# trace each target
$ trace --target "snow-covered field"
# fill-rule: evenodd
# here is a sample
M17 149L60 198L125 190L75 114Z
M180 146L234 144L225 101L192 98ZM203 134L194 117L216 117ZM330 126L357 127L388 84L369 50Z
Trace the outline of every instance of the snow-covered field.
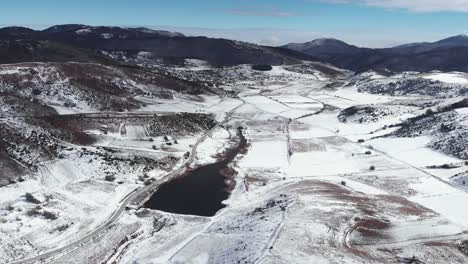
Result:
M431 94L367 93L357 86L375 88L368 83L393 81L408 76L456 84L458 90L465 82L465 73L402 74L398 76L386 77L371 73L363 73L344 82L344 86L334 89L323 88L336 80L321 72L310 74L289 71L284 67L274 67L273 71L249 75L247 67L237 67L247 78L231 85L227 81L223 89L233 92L231 97L212 95L194 97L179 95L171 99L135 97L146 105L134 111L140 113L210 113L220 124L211 130L172 137L150 135L147 125L122 123L118 131L85 130L99 139L84 151L72 144L60 159L42 162L27 180L9 185L0 189L0 244L4 250L0 254L0 262L5 263L47 253L61 246L70 248L44 257L49 263L263 263L397 263L401 260L414 258L423 263L467 263L468 257L457 249L461 241L468 239L468 213L462 206L468 202L468 194L462 180L455 181L451 176L468 171L467 161L449 154L452 145L444 145L445 153L431 146L437 131L452 129L451 124L442 124L432 114L464 98L430 98ZM131 206L121 209L124 200L136 190L142 190L149 179L164 182L172 177L171 172L177 168L190 169L219 161L227 149L237 145L240 129L247 140L246 149L241 150L230 165L236 172L233 177L235 184L225 207L212 217L181 215ZM202 74L210 67L201 61L189 60L183 74ZM466 129L466 106L461 105L456 108L453 120L457 130ZM403 125L422 115L429 115L428 121L410 133L398 132L411 126ZM101 227L120 207L120 215L97 234L87 237L90 232ZM154 167L144 164L153 159ZM108 175L115 177L113 181L105 180ZM188 156L195 148L193 160Z
M443 82L450 83L466 84L468 83L468 79L466 75L463 73L435 73L437 74L433 74L425 76L424 78L428 79L435 80Z

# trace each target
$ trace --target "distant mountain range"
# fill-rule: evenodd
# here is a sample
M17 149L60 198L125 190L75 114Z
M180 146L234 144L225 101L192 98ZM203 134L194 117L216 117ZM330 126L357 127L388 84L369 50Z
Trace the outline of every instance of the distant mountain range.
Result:
M198 59L206 61L215 66L227 66L243 64L266 64L270 65L295 64L305 61L320 61L357 72L375 70L380 72L423 71L439 70L444 71L461 71L468 72L468 36L460 35L434 42L411 43L391 48L373 49L354 46L336 39L318 39L304 43L293 43L280 47L269 47L233 40L202 37L189 37L177 32L162 31L145 28L131 28L92 26L71 24L54 26L43 30L34 30L22 27L8 27L0 29L0 64L23 62L66 62L70 61L87 62L96 62L106 64L125 61L138 61L139 55L144 54L144 59L156 62L181 63L185 59Z
M403 53L419 53L426 52L438 49L450 48L459 47L468 47L468 36L464 35L459 35L451 37L438 41L430 43L430 42L413 43L402 45L389 49L395 51Z
M263 64L278 65L286 63L297 63L303 60L312 60L311 56L284 48L260 46L248 43L224 39L216 39L204 37L188 37L176 32L160 31L142 28L98 27L83 25L58 25L39 31L21 27L9 27L0 29L0 63L14 62L15 60L26 61L48 60L53 61L66 61L71 60L88 61L92 59L102 60L100 51L113 52L120 52L130 56L143 52L149 53L154 59L169 59L173 60L191 58L204 60L216 66L247 64Z
M313 56L324 62L328 62L337 66L359 72L368 70L387 71L429 71L433 70L452 71L463 71L468 72L468 36L463 35L459 35L431 43L427 42L407 44L391 48L375 49L357 47L336 39L317 39L310 42L302 43L294 43L288 44L283 47Z

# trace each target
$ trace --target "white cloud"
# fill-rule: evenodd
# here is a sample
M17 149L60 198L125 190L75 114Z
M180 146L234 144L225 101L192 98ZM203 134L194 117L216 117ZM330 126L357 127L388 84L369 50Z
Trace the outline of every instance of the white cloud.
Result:
M464 12L468 12L468 0L318 0L318 1L338 4L349 3L355 3L362 4L370 6L387 8L390 9L403 9L415 12L436 12L443 11Z

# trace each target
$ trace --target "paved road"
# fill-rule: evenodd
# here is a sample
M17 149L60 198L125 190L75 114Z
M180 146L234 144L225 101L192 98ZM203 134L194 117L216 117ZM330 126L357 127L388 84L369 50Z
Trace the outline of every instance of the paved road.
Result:
M147 197L161 184L181 174L186 168L186 166L192 163L197 155L197 149L199 145L219 127L229 121L232 114L245 103L244 103L228 112L224 120L218 124L200 138L197 141L193 146L189 158L177 169L168 174L161 179L139 189L133 192L122 200L118 209L113 213L109 219L97 228L76 241L62 247L57 248L42 254L26 259L9 262L8 264L22 264L33 263L53 258L55 256L59 256L71 251L82 244L85 244L104 231L119 219L128 206L135 203L139 203L142 201L137 201L143 197Z

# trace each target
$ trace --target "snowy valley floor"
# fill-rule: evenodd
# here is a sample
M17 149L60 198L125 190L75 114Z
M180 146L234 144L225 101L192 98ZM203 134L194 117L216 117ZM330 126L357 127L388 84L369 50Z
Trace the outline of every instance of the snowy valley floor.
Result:
M6 248L0 254L0 263L28 263L44 261L53 263L315 263L396 263L415 260L424 263L466 263L468 259L459 248L460 242L468 239L468 211L463 207L468 201L466 189L450 177L468 170L464 160L444 154L428 147L432 137L425 134L413 137L387 136L399 128L393 126L427 111L427 106L420 106L415 102L432 99L425 95L402 95L396 96L361 93L352 85L331 89L326 86L336 81L326 77L288 72L277 66L266 80L243 82L228 87L238 95L234 97L205 96L203 101L194 102L189 97L173 100L145 100L148 105L139 112L193 112L212 113L219 123L214 129L177 137L177 144L161 148L168 139L156 137L150 141L141 141L147 135L143 126L126 124L126 137L117 133L103 135L97 130L88 131L99 136L99 140L88 148L96 151L104 147L125 155L146 156L166 161L167 157L174 157L171 168L136 171L123 167L114 172L120 184L107 182L93 175L98 173L86 158L72 152L64 159L43 163L36 178L4 187L0 193L1 200L0 244ZM224 208L212 217L180 215L141 208L133 204L124 204L128 197L146 186L139 175L155 179L155 187L176 176L171 170L180 171L215 162L224 150L238 141L235 130L241 126L248 141L248 149L239 154L230 166L236 170L235 187ZM391 113L370 121L340 121L338 117L343 109L362 105L385 106ZM45 207L61 212L57 220L24 214L24 210L33 210L31 204L22 197L26 192L37 194L38 199L51 200ZM461 110L459 115L467 115L468 111ZM442 168L447 164L456 164L449 168ZM118 217L111 219L120 208ZM186 160L186 151L192 155Z

